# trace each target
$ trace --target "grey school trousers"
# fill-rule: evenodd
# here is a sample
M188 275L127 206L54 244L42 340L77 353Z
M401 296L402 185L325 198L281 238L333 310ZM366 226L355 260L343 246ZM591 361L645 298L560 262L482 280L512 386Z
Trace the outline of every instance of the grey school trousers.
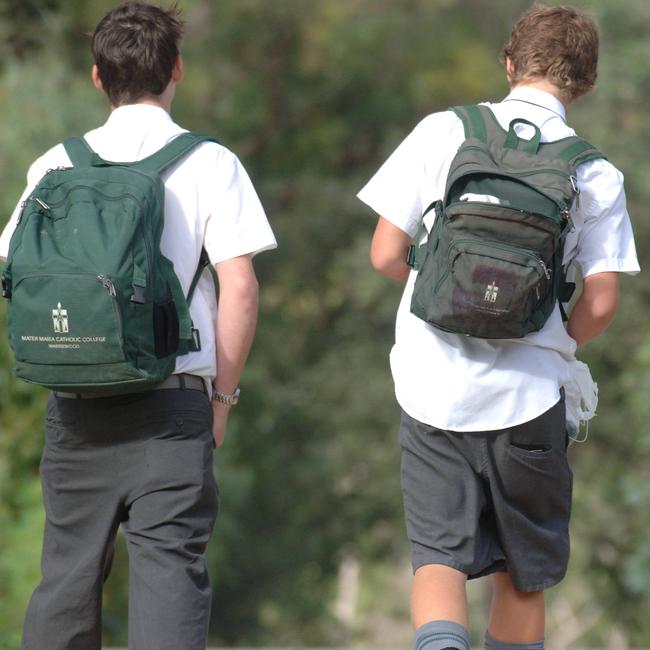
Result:
M33 594L26 613L22 645L23 650L101 650L101 619L102 585L111 567L113 540L121 524L127 542L129 566L129 650L205 650L211 593L203 555L218 511L218 493L212 470L212 410L206 394L196 390L169 389L118 397L91 399L50 398L47 407L45 447L40 467L46 518L41 566L43 579Z

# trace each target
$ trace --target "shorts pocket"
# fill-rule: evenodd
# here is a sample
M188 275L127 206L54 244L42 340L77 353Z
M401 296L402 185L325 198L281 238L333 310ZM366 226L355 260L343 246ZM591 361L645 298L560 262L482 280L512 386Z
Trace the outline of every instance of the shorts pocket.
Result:
M544 413L530 421L514 427L509 430L505 441L506 453L513 458L528 463L542 464L552 460L557 460L566 455L566 433L564 403L560 400Z
M553 447L546 442L521 442L513 440L510 440L509 447L512 453L533 460L544 460L552 458L553 452Z

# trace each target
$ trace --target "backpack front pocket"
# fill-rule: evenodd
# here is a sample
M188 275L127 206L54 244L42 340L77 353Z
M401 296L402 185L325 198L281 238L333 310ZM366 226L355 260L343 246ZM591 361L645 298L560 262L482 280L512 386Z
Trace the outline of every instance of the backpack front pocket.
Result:
M12 341L17 361L45 365L85 365L119 363L125 360L122 335L122 318L115 285L107 276L100 274L49 273L24 276L15 286L9 309L11 323Z
M437 261L429 259L414 289L412 309L415 314L440 329L483 338L519 338L536 328L531 320L533 313L546 297L551 286L551 272L543 260L532 251L502 242L480 240L473 238L458 238L450 241L445 252L437 256Z
M471 239L461 239L453 242L449 249L447 273L440 277L435 290L437 303L444 296L446 304L450 304L449 324L453 323L467 334L484 338L520 338L529 331L530 317L536 307L545 296L549 286L550 272L543 260L530 251L500 242L479 241Z

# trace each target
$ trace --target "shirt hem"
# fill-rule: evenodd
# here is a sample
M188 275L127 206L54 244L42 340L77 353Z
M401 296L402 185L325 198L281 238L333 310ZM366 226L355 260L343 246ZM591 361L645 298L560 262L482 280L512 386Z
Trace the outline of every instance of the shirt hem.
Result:
M210 256L211 263L215 264L246 255L250 255L254 256L265 251L277 249L277 242L271 242L273 243L261 244L253 247L247 246L241 249L242 250L235 249L227 253L216 256Z
M641 271L640 266L635 262L631 263L630 260L618 259L610 259L604 260L590 260L586 262L580 262L581 276L586 277L599 273L610 272L624 273L630 275L636 275Z
M424 424L442 430L463 433L494 432L524 424L538 417L547 411L557 403L561 399L560 390L560 385L558 382L557 394L546 403L546 400L540 402L536 408L526 412L524 416L509 419L499 422L497 426L489 425L458 424L452 421L437 420L437 419L412 407L396 390L395 395L399 406L408 416Z
M404 218L401 219L390 214L390 211L385 211L370 198L366 198L363 190L357 194L357 198L375 212L379 216L390 222L390 223L404 232L411 237L415 236L419 227L419 221L409 217L406 220L406 224Z

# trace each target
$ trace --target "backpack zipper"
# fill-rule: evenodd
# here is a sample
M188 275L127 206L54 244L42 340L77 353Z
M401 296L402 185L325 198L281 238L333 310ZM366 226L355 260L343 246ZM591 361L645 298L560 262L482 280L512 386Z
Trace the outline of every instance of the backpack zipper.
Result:
M561 219L560 223L556 223L556 221L536 212L501 204L489 204L484 202L474 201L456 201L446 206L444 218L450 220L456 218L460 214L448 214L448 210L451 208L478 206L486 206L491 205L495 207L512 211L521 214L530 215L546 221L550 221L557 226L562 226L562 220L569 220L569 212L565 209L560 211ZM496 215L487 215L472 212L466 208L461 211L465 215L481 218L511 222L512 220ZM544 232L551 235L547 230L540 227L540 226L528 223L527 226ZM564 233L561 231L560 236Z
M570 181L571 186L573 187L572 175L568 176L562 172L554 169L547 168L535 170L516 172L499 173L492 168L480 168L471 173L483 173L502 178L516 178L534 175L541 173L549 173ZM521 181L529 187L541 194L560 206L558 201L549 196L538 188L527 182ZM460 169L462 166L475 163L468 163L466 162L455 169Z
M573 176L568 176L562 172L554 169L546 168L543 169L517 172L500 173L496 172L492 169L481 169L476 173L488 173L493 176L504 178L516 178L534 175L541 173L549 173L570 181L573 190ZM560 205L557 201L543 192L538 188L529 183L522 181L525 184L557 204ZM463 163L463 165L468 164L472 164L470 163Z
M104 274L99 274L95 278L102 283L102 285L107 291L111 299L112 306L118 327L117 328L117 336L120 348L124 354L124 343L122 334L123 332L123 322L122 317L117 300L117 293L114 282Z
M45 175L47 175L53 172L58 171L63 171L73 169L73 167L63 166L57 166L59 167L52 168L48 168L45 173Z
M575 192L577 193L577 186L574 182L575 177L572 175L567 176L566 174L556 169L548 168L543 169L519 172L511 172L512 176L517 176L521 175L523 176L541 173L550 173L569 180ZM476 150L486 153L484 148L474 145L465 146L460 148L465 151ZM507 177L510 173L506 174L500 174L496 173L493 175L501 175ZM460 167L467 164L473 164L471 163L464 162ZM491 170L480 170L489 173Z
M452 241L449 245L447 251L448 264L446 270L437 282L434 289L435 294L441 285L451 272L451 264L449 260L452 249L464 244L475 244L503 250L525 257L532 261L536 266L540 268L547 280L551 280L551 271L542 259L534 253L532 251L492 240L485 241L469 238L462 238ZM481 253L472 253L476 255Z
M117 294L114 284L107 276L101 274L96 276L96 279L100 281L105 289L108 291L111 297L115 298Z
M111 196L91 186L81 185L75 185L75 187L70 190L63 199L51 204L48 206L37 197L33 197L33 200L37 201L41 206L45 206L50 210L59 206L66 202L72 192L78 189L86 189L96 194L109 201L119 201L125 198L131 199L134 203L140 207L142 207L141 202L133 195L129 193L122 194L118 196Z
M58 207L66 201L73 190L72 190L66 194L65 198L49 205L37 196L31 196L21 203L21 210L16 223L17 227L22 221L27 204L31 201L36 202L44 211L49 212L54 208ZM108 195L93 187L82 185L77 185L74 189L82 188L87 189L103 197L104 199L112 201L118 201L127 198L131 199L136 205L142 209L141 203L136 197L131 194L127 193L116 197Z
M475 243L493 248L504 250L529 259L541 268L547 280L551 280L551 271L540 257L530 250L505 243L492 240L486 240L486 241L467 238L455 240L455 244L468 243ZM452 248L452 244L450 244L450 249Z
M526 248L521 248L512 244L507 244L504 242L499 242L490 239L486 241L479 241L480 245L499 249L520 255L527 258L539 266L544 274L547 280L551 280L551 272L550 270L542 258ZM461 242L470 243L475 240L468 239L464 240L456 240Z

